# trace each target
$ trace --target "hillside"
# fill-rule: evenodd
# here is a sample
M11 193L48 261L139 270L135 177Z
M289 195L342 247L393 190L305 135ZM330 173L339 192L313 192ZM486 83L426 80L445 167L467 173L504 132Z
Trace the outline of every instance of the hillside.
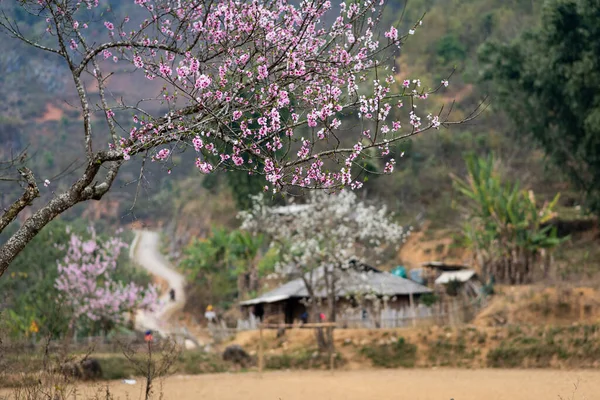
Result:
M395 174L386 177L370 176L360 196L383 200L397 215L399 220L407 225L427 220L427 230L417 235L433 237L430 245L418 247L413 238L397 261L408 262L419 252L419 258L469 258L454 247L453 234L462 218L450 175L464 176L465 170L463 155L469 151L483 156L493 151L501 161L503 174L508 181L521 181L524 187L533 189L541 199L550 199L557 191L562 193L561 204L570 215L577 214L573 207L581 203L580 195L571 188L566 178L547 163L543 154L511 125L490 99L492 104L473 122L447 130L431 132L399 144L390 155L398 160ZM449 103L455 100L454 111L457 117L466 116L485 99L489 89L479 83L478 49L487 40L509 41L535 22L541 6L538 2L489 0L475 2L467 0L392 0L388 6L385 23L398 21L403 14L401 27L408 28L424 14L423 26L409 40L396 63L398 79L421 77L426 85L433 85L455 68L443 101ZM68 215L107 220L115 224L126 224L133 221L164 228L172 241L171 251L176 255L194 236L207 236L212 226L236 227L236 211L247 204L247 194L259 191L262 186L254 180L231 173L221 173L202 178L193 166L192 155L180 154L175 159L177 166L168 172L155 164L145 165L145 180L137 182L141 165L138 161L129 162L121 171L113 191L101 201L75 207ZM13 40L5 40L0 43L0 65L6 73L0 78L0 98L5 106L0 113L0 158L27 148L28 164L39 176L50 179L55 190L69 184L69 179L77 168L81 123L78 109L74 106L73 87L66 72L52 56L33 51ZM580 266L589 272L597 269L594 252L598 240L593 234L576 234L557 258L566 264ZM110 78L119 90L110 95L117 98L135 93L145 97L155 97L157 88L143 78L106 61L104 66L114 73ZM0 180L0 206L4 207L11 202L19 188ZM139 17L136 7L128 10L134 19ZM125 112L120 116L125 125L131 116ZM103 4L121 7L120 3L108 1ZM20 15L24 23L30 23L28 15ZM154 102L151 107L160 108L160 103ZM46 190L42 198L52 195ZM382 169L384 159L376 168Z

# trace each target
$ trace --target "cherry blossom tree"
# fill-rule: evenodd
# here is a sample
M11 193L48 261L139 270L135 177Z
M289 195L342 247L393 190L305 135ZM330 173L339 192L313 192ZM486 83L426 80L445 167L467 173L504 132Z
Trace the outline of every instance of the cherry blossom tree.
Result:
M276 192L294 186L308 189L321 188L360 187L364 157L387 157L393 143L431 129L453 125L475 117L475 113L459 121L451 120L450 111L426 112L427 97L448 85L446 79L427 89L416 76L397 78L392 60L406 38L422 27L418 20L409 32L401 33L396 26L380 27L385 0L352 0L335 6L328 0L304 0L295 6L286 0L133 0L129 6L138 8L143 20L117 14L125 5L113 12L98 0L22 0L18 5L47 25L44 36L28 35L6 11L0 21L0 28L9 35L43 52L54 53L68 66L78 98L81 123L83 170L66 191L52 194L50 201L39 206L0 248L0 276L4 273L13 259L49 221L80 202L99 200L109 191L122 164L135 156L171 166L175 152L189 148L197 154L195 165L202 175L219 170L239 169L265 176L265 190ZM161 112L150 111L141 95L130 104L124 99L110 97L111 82L105 65L108 61L134 69L151 81L161 81L162 88L153 100L161 102ZM22 195L0 215L0 232L40 195L40 191L53 189L50 181L23 167L18 170L17 179L23 188ZM94 21L101 21L103 32L93 35L89 28ZM391 173L396 160L386 158L384 172ZM348 133L357 126L363 132L358 139ZM124 125L117 117L127 112L131 121ZM92 84L100 100L91 101Z
M383 251L390 248L394 249L404 241L412 228L407 230L393 221L385 206L374 204L369 205L359 200L354 192L345 190L335 194L329 194L323 191L311 192L307 204L294 204L282 207L270 207L265 204L263 196L256 197L252 208L239 214L242 221L242 229L268 234L276 245L280 247L281 262L278 267L278 273L288 278L301 278L310 297L307 306L311 319L315 320L321 306L317 301L325 294L328 320L335 323L337 310L336 302L342 285L346 288L351 287L357 290L356 296L367 295L371 290L366 282L365 276L369 271L356 268L363 262L377 263ZM331 345L333 339L324 337L320 329L317 336L321 349Z
M59 276L56 280L55 287L62 293L58 300L71 311L69 330L73 331L77 323L96 323L105 327L124 322L125 314L134 312L138 309L152 309L158 305L157 289L153 284L145 289L133 283L116 282L111 276L117 267L117 261L121 250L128 246L119 238L115 237L104 240L100 240L91 228L91 238L87 240L75 234L71 236L64 259L58 261Z

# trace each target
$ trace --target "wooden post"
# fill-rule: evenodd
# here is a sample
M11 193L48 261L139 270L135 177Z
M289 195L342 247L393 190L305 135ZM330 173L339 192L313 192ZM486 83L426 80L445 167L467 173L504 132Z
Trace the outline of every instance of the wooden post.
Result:
M413 293L411 291L409 294L410 307L412 316L412 326L415 327L416 325L416 314L415 310L414 305Z
M259 376L262 376L263 364L263 351L264 353L263 344L263 327L262 323L259 323L259 347L258 362Z
M579 320L580 318L580 323L584 323L583 322L585 318L585 309L584 292L582 291L580 291L579 301L580 309L580 315Z
M329 327L328 330L328 335L330 339L329 348L330 369L333 373L334 367L334 354L333 349L334 345L333 328L334 327Z

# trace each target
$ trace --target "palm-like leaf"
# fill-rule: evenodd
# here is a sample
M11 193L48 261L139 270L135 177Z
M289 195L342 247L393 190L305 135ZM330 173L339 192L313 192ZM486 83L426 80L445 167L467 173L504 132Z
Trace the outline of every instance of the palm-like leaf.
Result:
M503 184L497 171L493 156L483 159L469 154L465 159L468 173L466 180L453 176L455 189L464 196L469 220L464 229L464 235L467 245L490 262L502 263L507 258L521 257L525 260L534 260L538 258L541 249L553 249L564 240L557 237L556 230L548 223L557 215L553 210L559 200L559 194L550 202L538 208L533 191L521 190L519 182ZM518 264L521 260L507 260ZM495 257L501 259L491 260Z

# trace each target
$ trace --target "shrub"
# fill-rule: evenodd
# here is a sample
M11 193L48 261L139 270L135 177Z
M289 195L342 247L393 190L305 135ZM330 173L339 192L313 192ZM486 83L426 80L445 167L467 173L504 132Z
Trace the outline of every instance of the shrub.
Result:
M286 353L279 355L269 355L265 357L265 368L273 370L292 369L314 369L329 368L330 364L329 354L320 352L315 349L306 349L290 353ZM345 364L345 359L337 352L334 357L335 365L338 366Z
M374 366L389 368L405 367L408 368L414 367L416 360L417 350L417 346L408 342L401 336L396 342L381 345L369 346L365 346L361 349L361 353L370 359Z

